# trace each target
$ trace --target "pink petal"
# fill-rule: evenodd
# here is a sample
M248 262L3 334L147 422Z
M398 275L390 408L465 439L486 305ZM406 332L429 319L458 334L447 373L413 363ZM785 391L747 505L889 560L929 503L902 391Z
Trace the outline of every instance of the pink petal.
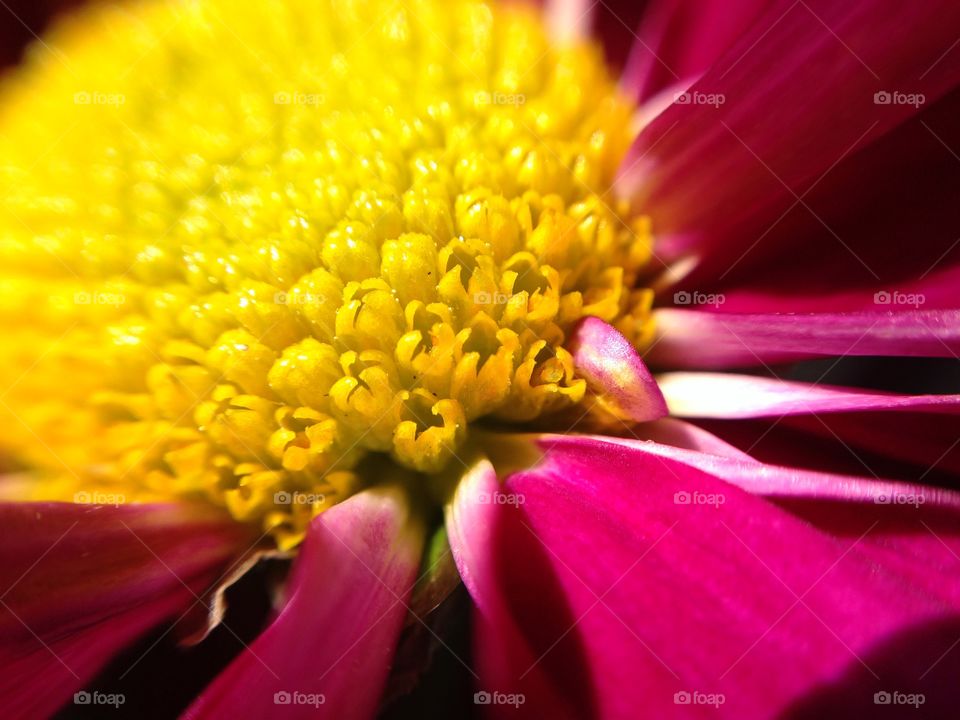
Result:
M960 428L956 416L902 411L894 413L871 411L863 412L788 416L778 420L697 421L713 432L756 457L767 461L813 468L859 473L867 472L903 479L923 479L929 482L956 485L960 476Z
M870 0L837 3L830 0L810 0L773 7L734 44L689 91L704 96L704 101L673 105L644 129L624 167L621 189L635 197L635 205L652 216L662 241L657 254L668 261L709 248L722 248L730 265L833 165L871 143L916 114L920 103L875 104L875 93L882 91L921 95L929 105L955 87L960 76L960 55L951 51L960 21L960 4L946 0L917 3L892 3ZM887 173L876 173L871 177L857 176L857 182L886 183Z
M673 416L715 418L777 417L787 415L878 410L960 414L960 395L927 395L909 396L873 393L854 389L809 384L755 376L718 373L698 373L676 372L658 376L657 380Z
M560 706L560 717L630 718L692 716L777 717L831 683L844 683L861 715L874 709L873 693L882 689L927 692L928 706L950 707L958 698L951 676L959 662L947 653L955 634L929 632L937 624L956 623L960 605L960 562L956 496L920 507L907 534L899 507L871 504L862 507L898 510L856 535L827 532L674 456L699 454L687 451L644 452L654 445L599 438L550 436L538 442L545 459L534 469L509 476L493 503L483 494L495 486L491 474L473 476L457 494L448 516L451 542L478 608L477 660L482 690L524 694L524 714L543 718ZM677 707L677 693L723 694L720 706ZM762 475L759 465L708 456L708 462ZM495 716L508 717L511 706L491 707ZM937 531L937 538L917 521L921 517ZM941 658L937 671L916 679Z
M703 0L695 4L679 0L658 0L649 4L640 25L624 71L622 86L642 102L666 88L674 85L684 79L694 80L707 71L716 59L742 36L767 8L777 4L772 0Z
M670 308L655 311L658 338L646 358L654 365L675 368L713 368L740 367L791 361L819 356L872 355L955 357L960 353L960 310L905 310L894 312L866 312L780 315L720 313Z
M187 712L186 718L231 717L301 717L366 718L374 716L386 681L416 575L423 540L421 528L413 526L405 498L398 491L374 490L361 492L317 517L312 523L288 584L290 598L272 625L219 676Z
M908 479L930 476L930 480L953 483L960 474L960 448L955 440L960 436L960 395L901 396L736 374L677 372L657 377L673 416L720 420L706 424L714 434L760 459L776 463L838 471L875 474ZM770 418L745 423L748 418Z
M694 468L757 495L762 495L772 499L795 498L814 500L842 500L875 503L878 498L899 494L925 494L931 506L947 507L960 511L960 495L955 491L921 485L916 483L904 483L837 474L816 472L796 468L777 466L750 459L712 455L697 451L660 444L621 438L611 438L600 436L571 436L571 442L595 451L604 450L616 453L641 452L658 458L661 463L672 468L679 464ZM540 436L540 443L551 448L569 450L562 435L545 435Z
M870 526L871 534L863 540L867 547L904 553L895 562L912 562L913 557L922 556L932 564L945 569L957 558L960 511L960 493L915 482L899 482L780 466L732 457L712 457L704 453L653 443L638 443L629 439L595 439L654 455L671 467L678 463L697 469L749 492L772 500L834 535L857 537ZM951 596L957 588L950 588Z
M246 528L206 508L172 505L123 505L115 507L50 503L0 503L0 663L4 670L0 684L0 697L7 717L37 717L52 714L91 679L106 662L150 628L191 608L232 559L240 555L255 539Z
M636 435L637 439L650 440L658 443L691 450L695 450L701 453L731 457L750 462L753 458L734 446L702 428L687 422L672 418L662 418L660 420L630 429L631 433Z
M921 278L890 284L873 283L858 288L843 278L835 278L831 286L822 285L824 277L810 273L802 277L793 276L792 272L782 273L777 270L797 271L796 264L791 256L790 262L775 263L776 267L768 267L762 272L763 283L739 284L730 289L725 287L712 294L723 294L723 312L753 314L876 311L892 306L898 309L954 309L960 307L960 264L933 271ZM666 297L683 297L676 294L684 291L671 291ZM887 245L891 247L903 247L892 240Z
M630 342L617 330L599 318L589 317L579 323L571 333L569 344L577 374L586 379L588 386L603 407L618 417L638 422L653 420L667 415L666 404L655 380Z
M726 312L771 312L846 311L872 308L875 292L924 293L924 309L960 307L960 284L957 279L960 260L960 207L956 201L956 189L960 184L960 165L954 151L960 147L960 125L954 121L960 111L960 88L939 101L921 106L921 112L868 147L849 154L822 176L795 207L774 218L757 218L758 227L737 229L737 238L698 247L699 264L683 282L685 287L726 294ZM667 290L668 298L677 288ZM747 250L739 242L748 241Z
M565 44L584 39L589 35L595 4L586 0L544 0L544 18L549 33L553 40L561 44Z
M522 717L594 717L591 702L578 695L587 669L580 660L559 665L553 657L545 664L536 663L539 650L527 641L526 635L541 630L549 634L552 627L566 625L569 619L559 602L540 602L541 620L524 626L528 619L514 613L514 606L529 590L519 586L509 587L501 576L503 569L501 556L504 551L500 520L505 501L515 502L516 497L502 492L492 466L485 459L471 467L460 482L455 497L446 509L446 524L451 550L463 581L475 603L473 669L479 677L478 692L522 693L536 703L524 702ZM552 582L538 588L528 599L535 596L543 600L562 599L562 591ZM510 705L488 707L494 717L497 710L514 710ZM520 684L519 675L529 668ZM541 642L548 642L545 634Z

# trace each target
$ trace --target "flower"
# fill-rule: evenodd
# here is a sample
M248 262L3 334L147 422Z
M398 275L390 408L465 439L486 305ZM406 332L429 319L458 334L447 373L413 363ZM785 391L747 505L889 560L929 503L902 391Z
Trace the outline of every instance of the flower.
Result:
M61 25L6 82L0 128L3 245L4 445L0 638L5 706L13 716L49 715L65 703L124 705L126 697L90 685L106 661L152 628L173 622L194 642L224 619L226 588L264 555L295 558L272 622L193 702L185 716L376 716L410 626L430 633L475 679L474 703L494 717L772 716L863 712L883 703L952 710L960 588L951 579L960 551L956 395L898 395L780 379L779 365L809 358L865 354L953 357L960 346L950 197L956 187L950 116L960 74L953 48L960 12L948 2L881 8L879 1L829 2L651 3L628 56L604 33L618 83L587 32L591 7L569 2L538 9L476 0L256 5L148 1L122 9L94 8ZM434 610L450 598L461 578L473 605L473 652L464 659L430 625ZM716 372L754 366L765 375Z

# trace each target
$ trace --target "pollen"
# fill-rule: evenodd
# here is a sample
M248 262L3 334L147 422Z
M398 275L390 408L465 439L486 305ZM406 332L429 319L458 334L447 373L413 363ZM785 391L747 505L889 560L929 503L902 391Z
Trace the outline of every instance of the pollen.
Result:
M587 389L564 345L571 326L585 315L609 320L639 347L650 337L650 291L637 289L650 253L649 220L631 215L612 191L614 175L632 139L633 106L619 94L595 45L552 43L536 10L461 0L249 3L209 0L96 7L62 23L0 88L0 305L4 470L27 473L32 498L137 501L196 497L225 507L239 520L260 523L284 547L296 546L309 519L370 481L363 464L379 455L419 475L439 472L453 463L476 422L523 423L582 404Z

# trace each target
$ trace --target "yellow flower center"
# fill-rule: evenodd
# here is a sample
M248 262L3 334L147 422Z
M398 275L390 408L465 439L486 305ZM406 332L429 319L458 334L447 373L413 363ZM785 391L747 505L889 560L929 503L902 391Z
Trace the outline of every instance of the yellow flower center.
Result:
M649 292L633 289L650 252L647 219L630 219L610 188L631 139L633 106L618 94L596 46L552 44L534 11L464 0L207 2L147 2L89 12L59 28L5 84L0 99L0 298L5 348L0 362L8 387L0 398L6 471L28 471L32 497L141 500L200 495L225 506L239 519L262 522L284 546L294 545L311 516L350 493L364 480L356 466L377 452L418 473L436 472L452 461L475 419L526 421L579 403L586 392L563 345L571 324L589 314L610 321L639 346L649 331Z

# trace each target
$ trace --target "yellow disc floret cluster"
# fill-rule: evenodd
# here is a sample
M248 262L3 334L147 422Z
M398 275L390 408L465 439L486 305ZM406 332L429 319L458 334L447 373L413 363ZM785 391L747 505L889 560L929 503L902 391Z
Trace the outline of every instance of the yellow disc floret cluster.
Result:
M646 219L629 219L609 190L630 141L633 108L617 91L595 46L554 46L534 11L463 0L145 2L92 10L60 26L4 84L0 100L0 302L4 472L28 475L31 496L124 501L196 496L224 505L240 520L263 522L284 545L294 544L310 517L358 487L357 463L377 452L418 473L437 472L454 459L472 421L487 416L522 422L578 404L587 390L563 345L573 323L587 314L608 320L639 345L649 331L649 293L634 289L650 252Z

